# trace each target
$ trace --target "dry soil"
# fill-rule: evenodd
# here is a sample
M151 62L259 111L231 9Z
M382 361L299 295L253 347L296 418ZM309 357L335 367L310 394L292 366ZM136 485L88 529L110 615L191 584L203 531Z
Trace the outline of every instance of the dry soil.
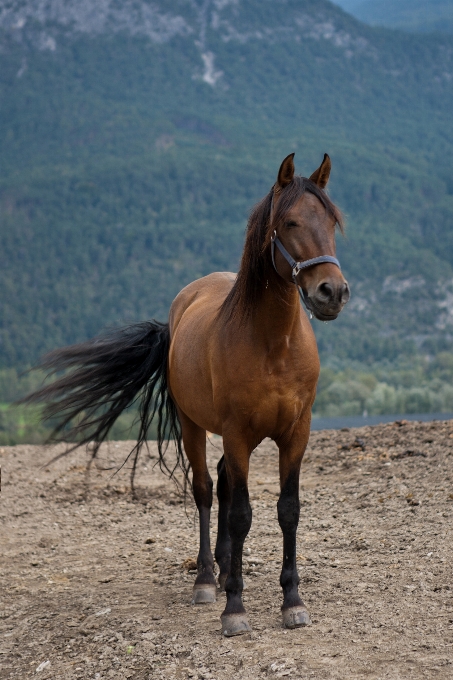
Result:
M314 622L309 628L288 631L281 628L279 575L282 543L276 516L278 490L277 455L274 443L264 442L252 455L250 487L254 523L246 543L245 603L254 632L231 640L222 638L219 617L225 603L221 592L215 605L191 606L193 574L187 570L197 553L197 524L192 501L185 508L173 485L157 468L153 444L138 469L138 500L131 499L127 467L113 477L113 471L132 446L131 442L111 443L102 447L99 465L86 474L86 452L78 451L45 468L41 466L64 447L20 446L0 449L3 477L0 514L1 565L0 604L0 678L23 679L31 677L55 680L126 678L143 679L202 678L220 680L235 678L393 679L453 678L453 601L451 528L453 500L453 421L424 424L402 422L375 427L313 433L303 465L301 484L301 518L298 535L298 558L302 594ZM222 441L209 441L209 461L214 475Z

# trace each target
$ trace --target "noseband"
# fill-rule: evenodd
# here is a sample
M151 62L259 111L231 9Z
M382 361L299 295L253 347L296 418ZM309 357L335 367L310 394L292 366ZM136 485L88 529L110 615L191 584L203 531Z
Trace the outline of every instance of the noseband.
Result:
M302 288L297 282L297 276L301 270L324 263L328 263L336 265L341 270L340 262L335 257L326 255L320 256L303 261L296 262L288 252L281 242L277 235L275 228L271 238L271 251L272 261L275 271L279 273L276 267L275 260L275 245L277 247L285 259L291 267L293 283L297 286L301 300L311 315L312 311L307 301Z

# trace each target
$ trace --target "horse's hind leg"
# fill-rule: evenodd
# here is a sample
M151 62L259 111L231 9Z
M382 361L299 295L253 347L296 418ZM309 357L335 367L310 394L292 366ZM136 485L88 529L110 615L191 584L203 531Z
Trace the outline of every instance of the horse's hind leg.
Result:
M304 451L308 441L310 422L299 428L290 441L279 445L279 459L281 491L277 506L278 512L278 519L283 535L283 563L280 580L284 599L282 607L283 625L288 628L295 628L310 624L310 617L298 592L299 580L296 561L296 534L300 515L299 483L300 468Z
M217 466L218 477L217 486L217 495L219 504L218 519L218 529L215 553L215 558L220 570L219 579L220 588L224 590L230 567L231 559L231 541L228 528L228 515L230 508L230 493L224 457L222 456Z
M206 431L199 427L180 412L179 414L181 423L184 448L192 468L193 474L193 493L199 514L200 526L200 546L197 561L197 576L193 590L193 604L201 604L216 602L216 583L214 573L214 562L210 544L210 515L212 504L212 495L213 483L208 471L206 460Z
M250 450L242 439L227 437L224 431L224 441L225 461L230 493L230 506L228 514L228 529L231 540L231 555L229 573L225 583L227 601L225 609L221 616L222 631L225 636L239 635L250 631L250 627L242 600L243 585L242 572L242 557L244 541L250 529L252 520L252 511L250 503L247 483L249 464Z

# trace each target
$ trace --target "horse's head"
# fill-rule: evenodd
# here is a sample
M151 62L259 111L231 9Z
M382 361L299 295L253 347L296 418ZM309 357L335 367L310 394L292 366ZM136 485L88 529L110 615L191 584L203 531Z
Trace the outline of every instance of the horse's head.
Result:
M282 162L273 191L270 221L271 236L273 240L274 265L279 275L287 281L296 282L302 289L307 307L318 319L326 321L335 319L350 298L349 287L335 259L335 229L338 224L342 229L342 217L340 212L332 202L324 191L329 179L331 167L330 159L326 154L320 167L307 179L295 175L293 153ZM322 261L315 262L305 268L304 262L320 257ZM294 264L298 264L299 268L294 268Z

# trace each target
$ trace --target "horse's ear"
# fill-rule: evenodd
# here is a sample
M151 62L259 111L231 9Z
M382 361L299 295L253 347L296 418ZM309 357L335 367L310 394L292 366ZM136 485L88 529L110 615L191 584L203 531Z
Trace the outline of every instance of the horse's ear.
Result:
M330 158L328 154L324 154L324 158L319 168L310 176L310 180L317 184L320 188L324 189L326 187L329 180L331 169L331 162Z
M285 158L282 163L278 172L277 185L280 189L284 188L290 184L294 178L295 168L293 160L296 153L292 153Z

